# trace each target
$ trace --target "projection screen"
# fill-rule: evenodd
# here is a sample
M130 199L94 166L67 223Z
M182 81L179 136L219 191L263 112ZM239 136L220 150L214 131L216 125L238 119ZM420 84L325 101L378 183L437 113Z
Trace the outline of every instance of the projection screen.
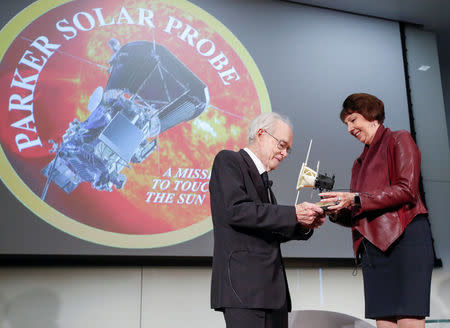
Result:
M279 204L293 205L296 199L296 180L312 139L308 165L314 169L320 160L320 174L335 175L335 189L348 190L351 165L362 150L362 145L348 134L338 116L344 99L353 92L368 92L384 100L386 111L385 125L395 130L409 128L409 121L399 23L279 1L219 0L166 1L62 0L1 2L2 21L0 58L1 158L1 201L3 210L0 233L0 255L111 255L208 257L212 255L212 228L209 205L208 182L214 155L222 149L239 149L246 146L248 123L261 112L274 111L290 117L294 127L293 153L270 175ZM353 258L350 231L327 221L308 242L291 242L282 246L286 258ZM299 202L319 200L315 189L300 190Z

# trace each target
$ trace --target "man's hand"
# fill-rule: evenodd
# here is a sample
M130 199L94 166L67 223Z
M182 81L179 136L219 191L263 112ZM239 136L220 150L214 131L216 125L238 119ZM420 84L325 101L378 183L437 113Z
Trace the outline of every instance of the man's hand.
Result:
M297 220L300 224L306 228L313 229L317 228L323 224L325 220L325 214L322 208L315 204L306 202L296 205L296 210Z

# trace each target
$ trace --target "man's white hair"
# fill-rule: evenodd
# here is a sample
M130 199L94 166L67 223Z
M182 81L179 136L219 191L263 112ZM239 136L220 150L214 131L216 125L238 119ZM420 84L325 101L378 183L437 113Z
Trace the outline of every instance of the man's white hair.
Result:
M285 123L293 130L292 124L288 118L279 114L275 112L267 112L261 114L254 119L251 123L249 128L248 139L248 143L251 144L255 140L258 130L261 129L271 132L274 124L278 120Z

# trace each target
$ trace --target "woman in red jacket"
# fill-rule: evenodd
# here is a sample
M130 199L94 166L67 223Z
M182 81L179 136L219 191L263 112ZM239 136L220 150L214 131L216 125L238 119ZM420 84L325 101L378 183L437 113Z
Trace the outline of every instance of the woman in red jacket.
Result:
M348 132L364 144L364 151L355 161L352 169L351 192L331 192L319 194L324 202L334 202L338 205L329 207L329 216L332 221L352 228L355 255L360 258L362 264L364 285L366 318L376 319L378 328L412 328L425 326L425 318L429 314L431 276L434 260L430 228L425 207L419 194L420 152L408 131L393 131L383 126L385 115L383 102L371 94L360 93L349 95L344 102L340 117L347 126Z

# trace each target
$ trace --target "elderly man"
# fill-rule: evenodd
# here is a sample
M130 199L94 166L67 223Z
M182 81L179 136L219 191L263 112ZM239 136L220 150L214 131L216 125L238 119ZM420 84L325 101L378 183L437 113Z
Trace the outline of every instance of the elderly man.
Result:
M292 240L308 240L315 229L324 223L324 211L315 204L305 203L294 206L277 205L276 201L267 178L267 172L276 169L280 162L284 160L291 150L293 135L289 121L278 114L272 112L262 114L252 121L250 126L248 147L237 152L226 150L219 152L215 157L209 186L214 233L214 251L211 290L211 307L224 313L227 328L243 327L248 328L279 327L288 328L288 312L292 309L284 266L280 250L280 243Z

